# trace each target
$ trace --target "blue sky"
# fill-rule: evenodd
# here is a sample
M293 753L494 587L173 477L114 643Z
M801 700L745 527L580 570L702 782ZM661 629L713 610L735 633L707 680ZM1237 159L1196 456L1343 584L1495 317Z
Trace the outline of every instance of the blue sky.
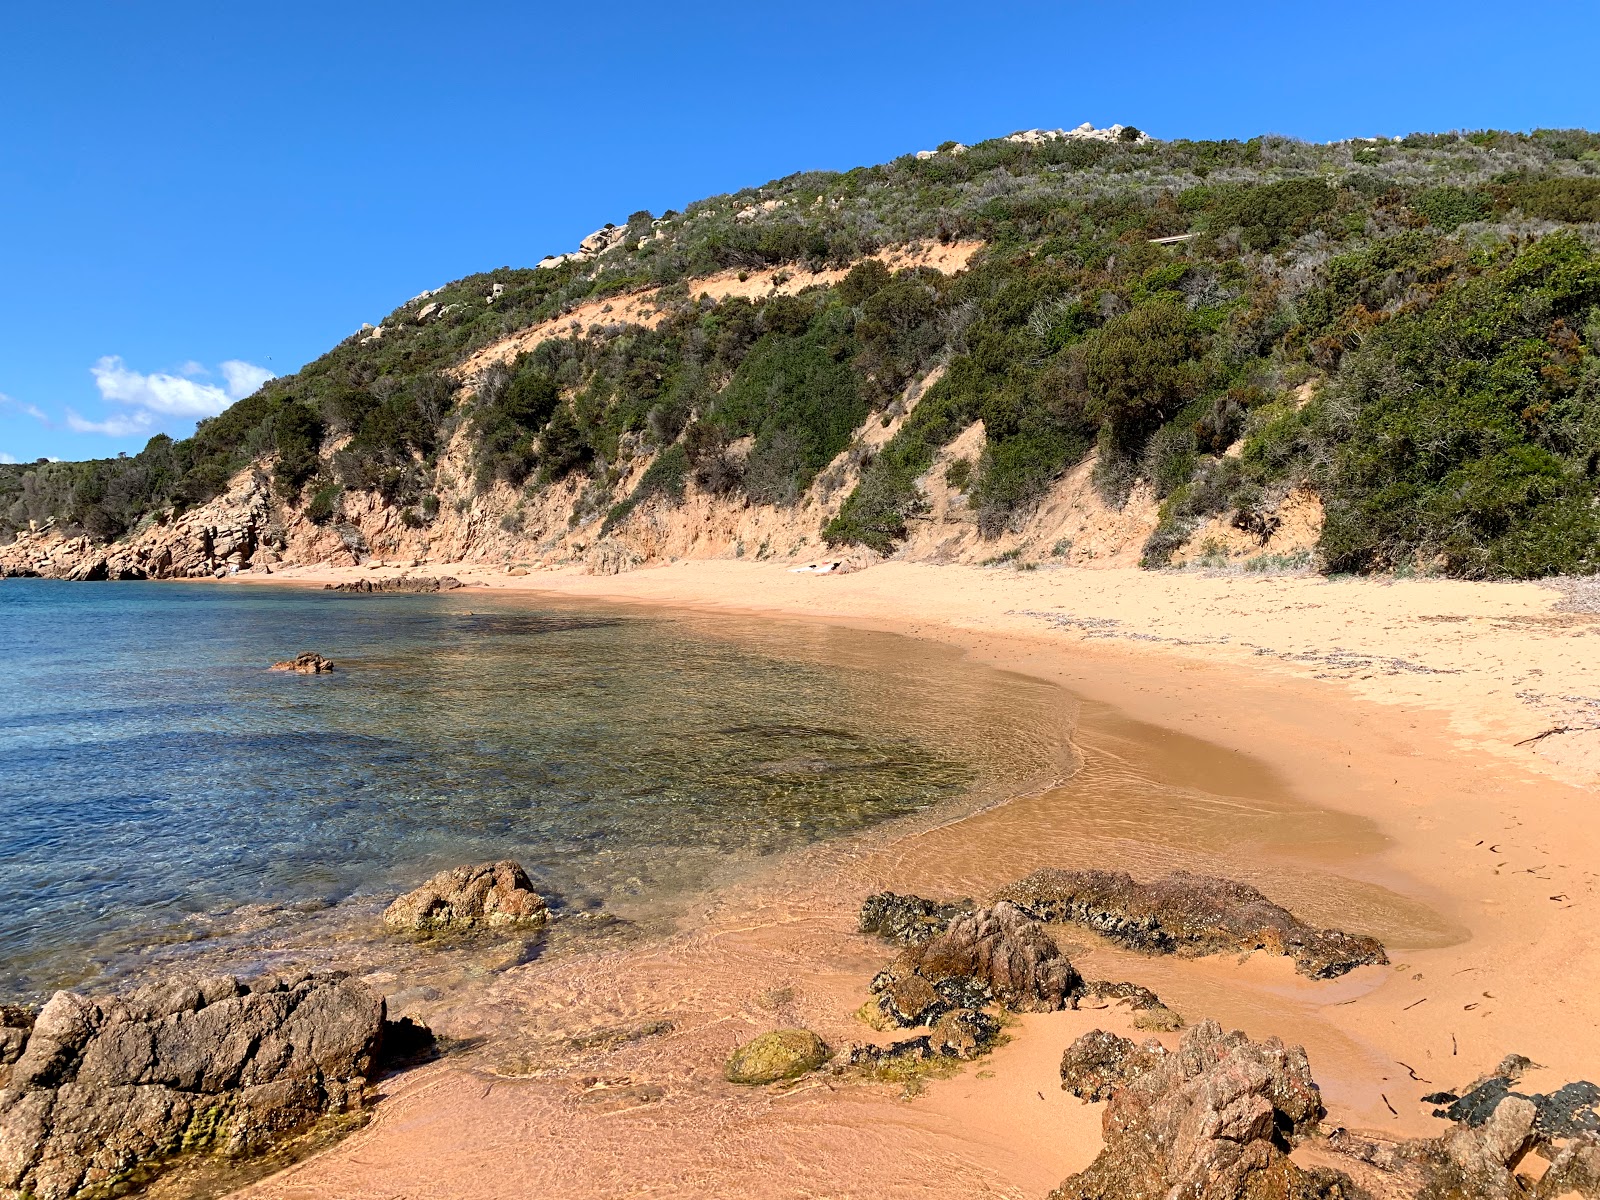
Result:
M1600 127L1600 94L1583 63L1598 60L1600 26L1579 16L1531 20L1531 10L1478 3L1322 4L718 3L563 5L500 2L274 3L81 2L0 7L0 457L89 457L137 450L154 431L181 434L273 373L287 373L413 294L473 271L538 262L600 225L808 168L850 168L953 139L970 142L1024 128L1124 122L1163 137L1247 137L1270 131L1315 140L1459 128Z

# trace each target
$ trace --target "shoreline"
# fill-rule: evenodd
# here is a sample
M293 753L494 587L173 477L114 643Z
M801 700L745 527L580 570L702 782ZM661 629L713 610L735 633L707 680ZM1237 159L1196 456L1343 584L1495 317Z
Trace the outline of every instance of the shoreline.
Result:
M1509 737L1547 715L1497 677L1516 654L1522 677L1573 657L1568 640L1600 627L1600 617L1559 612L1560 594L1540 586L1192 577L1073 571L1027 573L887 564L844 577L791 576L778 564L686 563L618 576L501 575L453 565L421 568L514 594L851 625L952 644L980 663L1061 685L1080 701L1090 758L1118 761L1117 720L1153 762L1215 774L1216 795L1248 784L1233 828L1267 827L1266 838L1212 846L1073 830L1094 807L1093 776L971 813L835 865L828 886L856 880L932 895L978 894L1043 865L1125 866L1139 876L1186 864L1248 879L1311 922L1351 928L1388 920L1391 963L1324 984L1297 978L1284 960L1150 959L1122 953L1068 930L1069 954L1095 972L1147 984L1183 1013L1306 1044L1334 1123L1412 1137L1440 1130L1419 1095L1468 1081L1514 1050L1547 1065L1526 1086L1540 1089L1600 1073L1600 972L1583 951L1595 934L1595 876L1582 866L1597 847L1585 754L1546 756ZM490 1195L502 1181L505 1154L586 1109L564 1074L517 1082L550 1095L537 1122L486 1102L499 1085L448 1061L401 1080L363 1134L254 1188L250 1195L387 1194ZM924 1154L962 1158L976 1173L924 1194L1039 1195L1097 1149L1099 1110L1055 1093L1054 1062L1073 1035L1098 1026L1129 1033L1123 1011L1024 1016L1011 1043L910 1104ZM694 1113L721 1129L727 1112L758 1108L768 1144L883 1118L905 1102L817 1084L756 1102L703 1077L721 1063L706 1047L718 1027L760 1032L760 1006L718 1004L694 987L697 1028L672 1039L694 1082L616 1109L603 1151L566 1148L585 1172L518 1162L517 1179L548 1194L599 1197L657 1177L617 1166L614 1157L665 1122L678 1132L655 1146L667 1163ZM863 893L791 904L757 887L730 922L729 897L715 898L669 949L651 949L656 1001L687 983L664 958L714 955L739 942L742 961L807 979L793 1016L835 1038L885 954L849 928ZM591 1001L534 968L510 973L500 995L528 1017L542 997L575 1006ZM650 1050L623 1048L601 1063L633 1081L663 1072ZM885 1180L891 1156L883 1147L822 1188ZM1339 659L1303 661L1298 646L1345 621ZM369 571L326 569L256 582L310 585L375 575ZM1262 608L1302 613L1263 630L1288 650L1262 655ZM1597 672L1578 663L1563 676L1564 693L1583 693ZM404 1134L420 1122L453 1140L411 1145ZM1475 637L1439 636L1437 629L1475 625ZM1281 812L1265 802L1269 792L1294 799ZM661 1194L697 1194L693 1187L665 1182Z

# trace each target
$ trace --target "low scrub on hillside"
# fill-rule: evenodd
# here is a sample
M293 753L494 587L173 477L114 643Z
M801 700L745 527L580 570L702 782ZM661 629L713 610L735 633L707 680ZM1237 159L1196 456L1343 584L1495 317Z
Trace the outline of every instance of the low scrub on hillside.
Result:
M1112 504L1144 486L1161 502L1144 562L1160 567L1203 521L1220 515L1267 540L1277 502L1300 484L1319 492L1327 513L1319 556L1333 571L1435 570L1468 577L1522 577L1600 569L1600 231L1600 135L1545 129L1528 135L1488 131L1314 146L1274 137L1238 142L995 141L841 173L809 172L657 217L636 213L603 253L552 268L475 274L419 298L177 441L158 437L132 458L0 468L0 536L47 518L102 539L118 538L157 510L190 507L217 494L240 468L260 464L279 497L330 520L343 490L378 494L416 527L438 517L441 452L465 438L469 477L450 486L532 492L576 475L602 533L618 530L645 505L681 503L691 489L758 504L791 505L847 450L859 479L822 536L890 553L927 506L923 483L943 449L976 421L984 426L984 451L945 473L988 537L1015 527L1063 473L1094 455L1094 483ZM574 307L650 286L666 315L653 329L624 323L554 336L460 386L450 371L475 351ZM846 268L838 284L754 299L696 297L685 281L719 270ZM984 241L967 271L891 270L868 256L893 245ZM884 446L851 448L858 427L903 417ZM623 492L619 463L652 454L652 466Z

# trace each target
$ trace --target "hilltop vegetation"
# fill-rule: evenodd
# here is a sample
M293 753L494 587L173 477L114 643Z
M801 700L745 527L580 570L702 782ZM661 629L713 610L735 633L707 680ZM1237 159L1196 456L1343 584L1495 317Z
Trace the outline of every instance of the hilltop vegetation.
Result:
M161 436L129 459L0 469L0 537L47 517L112 540L160 510L202 503L251 463L270 464L275 495L319 520L334 520L347 493L375 493L417 527L438 515L440 454L465 438L473 487L536 491L577 473L588 482L575 519L615 531L644 503L680 503L690 490L759 504L792 505L873 415L895 413L909 383L945 367L886 446L858 453L859 481L823 535L890 553L925 503L917 482L956 435L982 420L986 449L960 480L985 535L1011 527L1061 475L1093 453L1095 485L1114 503L1145 481L1163 504L1144 561L1160 567L1204 519L1222 514L1242 529L1264 528L1290 487L1314 487L1326 509L1321 558L1330 571L1436 570L1468 577L1523 577L1600 569L1600 134L1550 131L1427 135L1317 147L1276 137L1224 142L998 140L841 173L811 171L655 218L641 212L607 237L610 247L581 261L470 276L424 296L175 442ZM667 315L652 329L622 323L549 339L464 385L451 372L467 355L579 305L651 286ZM687 282L718 270L851 268L837 284L757 299L697 297ZM887 247L967 239L985 243L967 271L891 270L866 257ZM618 494L616 463L633 452L657 456L630 494Z

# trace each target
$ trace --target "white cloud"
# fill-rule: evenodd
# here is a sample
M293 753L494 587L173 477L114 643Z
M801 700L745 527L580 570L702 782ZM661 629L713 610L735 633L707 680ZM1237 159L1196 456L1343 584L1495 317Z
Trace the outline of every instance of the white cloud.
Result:
M155 422L155 416L148 410L140 409L127 414L115 414L100 422L96 422L85 419L69 408L66 412L66 425L75 432L99 434L112 437L127 437L147 432L152 428Z
M227 391L232 399L238 400L254 393L275 376L272 372L262 367L240 360L229 360L221 363L220 368L225 378Z
M15 464L19 461L14 456L0 451L0 464Z
M158 416L200 419L215 416L274 377L271 371L242 360L229 360L219 365L225 382L223 386L197 381L194 376L211 374L201 363L190 361L181 364L176 375L162 372L146 374L130 369L118 355L104 356L90 369L102 397L109 402L130 406L132 412L112 415L102 421L91 421L68 410L67 424L73 431L123 437L149 432L158 424Z
M222 388L163 373L142 374L126 367L119 356L107 356L101 358L91 370L100 393L107 400L169 415L199 417L213 416L227 408L233 399Z
M31 404L25 404L3 393L0 393L0 407L13 408L47 425L51 423L49 418L42 410Z

